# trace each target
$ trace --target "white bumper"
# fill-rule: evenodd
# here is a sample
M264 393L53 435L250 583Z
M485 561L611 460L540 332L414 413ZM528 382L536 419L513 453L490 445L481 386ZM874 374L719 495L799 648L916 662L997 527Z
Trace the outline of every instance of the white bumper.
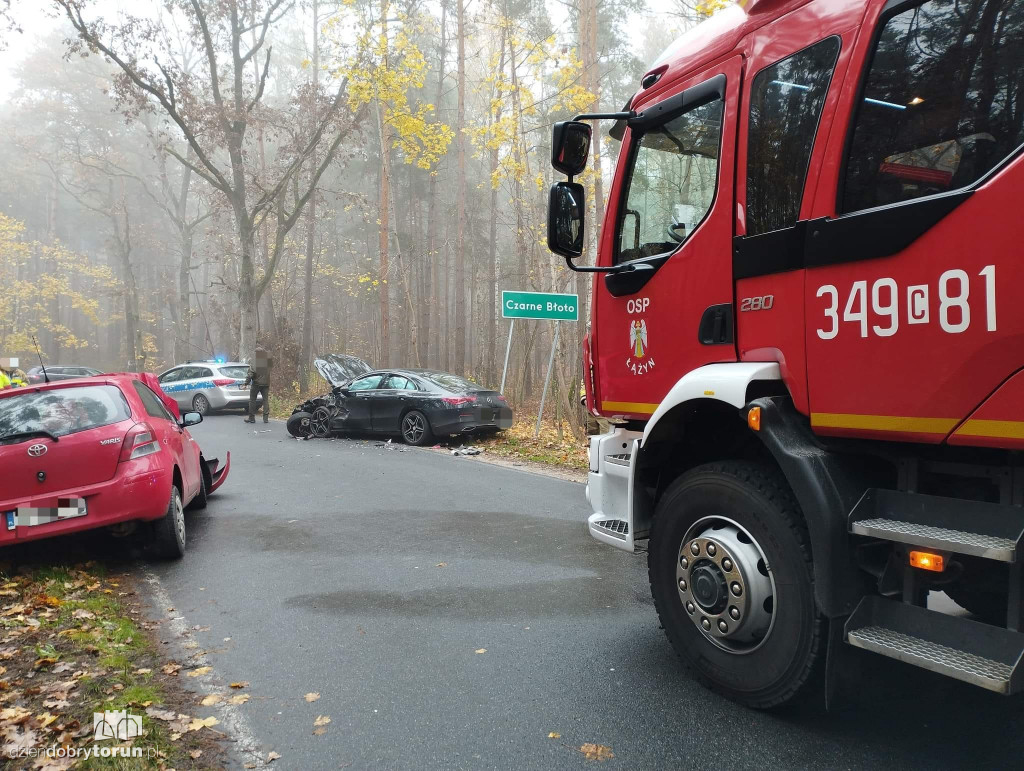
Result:
M636 458L636 450L642 433L617 428L606 434L590 437L590 470L586 492L587 499L595 512L588 518L588 531L597 540L623 550L634 552L634 531L632 519L633 481L633 464Z

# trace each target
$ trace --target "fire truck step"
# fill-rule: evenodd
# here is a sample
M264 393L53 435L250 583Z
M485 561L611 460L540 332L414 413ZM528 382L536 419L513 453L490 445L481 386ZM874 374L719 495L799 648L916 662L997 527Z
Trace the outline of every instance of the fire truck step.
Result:
M1024 634L873 595L864 598L846 623L846 640L851 645L1003 694L1018 693L1024 686L1024 667L1021 663L1024 652Z
M607 463L615 465L627 467L630 465L631 455L629 454L616 454L614 455L608 455L605 459Z
M880 489L868 489L850 514L849 528L851 533L905 544L1014 563L1024 535L1024 508L935 496ZM961 529L968 522L972 531Z

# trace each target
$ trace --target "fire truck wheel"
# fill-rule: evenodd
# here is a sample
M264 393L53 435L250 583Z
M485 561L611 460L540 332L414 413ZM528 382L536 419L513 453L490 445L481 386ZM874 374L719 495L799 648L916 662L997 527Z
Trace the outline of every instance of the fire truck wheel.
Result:
M754 708L768 708L790 703L807 694L824 662L826 620L817 610L813 593L812 560L808 536L800 509L780 472L766 464L741 461L711 463L692 469L671 484L659 500L650 535L648 562L651 589L661 622L673 647L696 676L706 685L733 700Z

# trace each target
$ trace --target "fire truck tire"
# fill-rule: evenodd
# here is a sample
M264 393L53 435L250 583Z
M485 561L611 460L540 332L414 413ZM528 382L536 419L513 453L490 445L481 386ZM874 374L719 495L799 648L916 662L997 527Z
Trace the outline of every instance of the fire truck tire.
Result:
M781 706L807 697L823 671L827 622L814 601L812 558L808 533L799 507L781 472L765 463L726 461L702 465L687 472L669 486L658 502L650 536L648 562L650 584L658 614L670 642L685 664L705 685L739 703L761 709ZM746 588L738 601L726 591Z

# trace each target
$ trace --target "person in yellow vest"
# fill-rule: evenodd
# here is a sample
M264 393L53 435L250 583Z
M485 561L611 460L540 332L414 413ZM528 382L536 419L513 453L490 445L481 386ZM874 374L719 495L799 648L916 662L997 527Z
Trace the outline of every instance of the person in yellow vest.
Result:
M24 387L27 383L27 377L17 367L13 366L13 361L5 360L0 360L0 389L4 389L12 387Z

